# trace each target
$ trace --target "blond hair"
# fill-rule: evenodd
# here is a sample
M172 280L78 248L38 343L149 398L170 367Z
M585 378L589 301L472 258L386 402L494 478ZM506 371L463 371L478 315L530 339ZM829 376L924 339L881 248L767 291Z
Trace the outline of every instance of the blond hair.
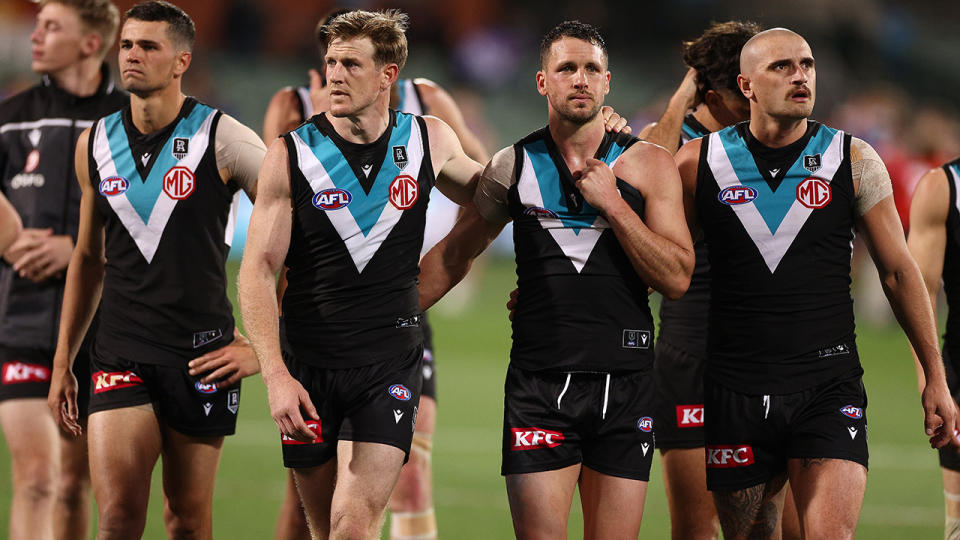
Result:
M402 70L408 54L407 42L405 32L409 24L409 17L399 10L393 9L374 12L359 10L347 12L333 18L326 26L326 46L336 39L348 40L365 37L369 38L375 47L374 60L379 67L391 63L395 64Z
M119 9L109 0L38 0L41 8L49 4L59 4L75 9L81 21L89 29L101 35L101 45L97 55L103 57L115 42L120 21Z

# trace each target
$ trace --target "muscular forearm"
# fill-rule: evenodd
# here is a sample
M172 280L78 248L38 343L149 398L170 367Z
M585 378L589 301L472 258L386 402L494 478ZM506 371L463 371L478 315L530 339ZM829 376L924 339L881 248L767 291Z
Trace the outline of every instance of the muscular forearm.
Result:
M263 378L266 380L274 376L288 373L282 359L279 338L279 315L273 274L265 262L253 262L250 258L244 258L238 278L238 293L244 324L250 341L255 351Z
M936 323L930 301L919 270L912 264L902 269L890 272L882 278L883 288L898 321L905 332L913 348L926 380L934 378L943 379L944 369L939 350Z
M458 254L456 249L446 237L432 248L423 258L420 263L421 270L418 287L420 307L423 311L427 310L462 280L471 267L473 258Z
M104 261L100 258L75 249L67 269L64 296L62 305L57 347L54 360L54 367L58 369L70 369L95 314L101 298L104 276Z

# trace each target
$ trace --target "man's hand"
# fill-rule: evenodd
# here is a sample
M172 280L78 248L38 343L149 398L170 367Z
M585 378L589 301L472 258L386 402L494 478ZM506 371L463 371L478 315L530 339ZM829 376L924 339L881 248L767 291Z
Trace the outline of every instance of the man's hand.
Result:
M603 106L600 111L604 122L604 127L607 132L620 133L624 133L628 134L632 133L632 128L627 125L627 119L622 117L610 106Z
M957 428L957 407L945 383L941 381L931 381L924 387L921 398L925 416L924 421L926 434L930 437L930 443L932 448L940 448L949 444L960 445L955 436Z
M62 430L76 437L83 433L78 418L77 395L78 383L76 378L70 369L54 369L51 375L50 389L48 395L48 405L53 415L54 419Z
M671 99L682 101L685 105L686 110L694 108L697 104L697 70L691 67L687 71L683 79Z
M516 288L510 292L508 303L507 301L506 306L509 312L509 320L513 321L515 309L517 304L518 289Z
M61 275L68 265L74 246L71 237L64 235L52 235L52 229L25 229L3 256L12 265L14 270L21 277L40 283L54 276Z
M200 382L207 383L217 382L220 386L227 387L231 386L241 379L259 372L259 365L254 350L247 339L238 334L233 342L226 346L208 353L189 362L189 374L193 376L205 374Z
M310 442L316 439L320 434L313 431L307 426L301 413L301 408L312 420L319 420L319 416L307 392L299 382L287 373L283 373L270 377L263 377L268 390L268 398L271 415L282 434L301 442Z
M605 213L608 208L617 201L623 201L616 187L616 178L613 172L607 164L597 159L588 158L580 177L576 182L576 186L580 191L585 201L602 213Z

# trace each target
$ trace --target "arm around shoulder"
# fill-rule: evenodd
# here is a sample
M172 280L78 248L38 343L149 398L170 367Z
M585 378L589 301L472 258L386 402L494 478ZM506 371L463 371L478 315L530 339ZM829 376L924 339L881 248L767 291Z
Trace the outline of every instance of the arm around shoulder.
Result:
M466 155L456 134L451 127L437 117L425 116L424 120L427 128L431 159L436 178L436 187L446 196L463 207L472 201L483 166Z

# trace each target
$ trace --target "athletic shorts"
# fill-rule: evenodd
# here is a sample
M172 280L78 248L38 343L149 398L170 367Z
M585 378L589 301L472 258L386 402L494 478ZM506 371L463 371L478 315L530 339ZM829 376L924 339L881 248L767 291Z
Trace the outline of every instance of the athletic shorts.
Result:
M705 405L706 469L708 490L733 491L764 483L787 471L787 459L820 458L844 459L868 466L866 407L867 399L860 374L794 393L782 395L754 395L739 393L709 379L705 380Z
M960 403L960 378L948 352L946 346L942 352L943 361L945 368L947 382L951 393L955 399ZM948 445L938 449L940 466L946 469L956 471L960 471L960 451L952 445Z
M434 360L434 351L432 327L431 327L426 314L425 312L421 324L424 337L424 348L422 372L422 378L421 395L437 400L436 389L436 368Z
M49 350L8 348L0 346L0 397L0 401L28 398L47 398L49 392L54 352ZM87 348L81 348L73 364L73 372L78 382L78 390L77 401L79 417L82 419L87 417L89 408L90 360Z
M555 470L579 463L603 474L648 482L655 444L653 414L656 398L651 372L575 373L524 370L510 365L506 375L502 460L502 475L509 475Z
M304 386L320 417L319 421L307 419L307 424L318 436L312 443L304 443L281 435L284 465L289 468L304 468L322 465L336 456L338 440L378 443L397 447L405 452L405 462L408 457L416 421L422 378L423 346L418 346L399 355L395 360L353 368L339 369L320 368L300 362L285 352L284 359L290 374Z
M705 358L688 352L661 338L656 344L655 350L654 373L659 399L657 411L657 445L662 450L702 447L704 443L704 423L703 378L705 363Z
M200 383L201 376L190 376L185 362L182 368L120 360L113 362L100 360L94 353L91 357L90 415L100 411L151 404L159 420L180 433L195 437L216 437L234 434L239 407L240 381L229 387L221 387L216 383Z

